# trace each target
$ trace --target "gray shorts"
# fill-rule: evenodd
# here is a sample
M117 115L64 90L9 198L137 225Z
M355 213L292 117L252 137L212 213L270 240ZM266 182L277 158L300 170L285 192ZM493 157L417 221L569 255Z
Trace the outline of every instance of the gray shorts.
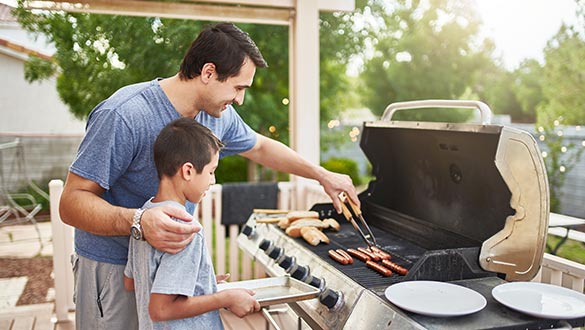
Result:
M98 262L73 254L71 259L75 281L74 290L74 299L76 311L76 329L100 330L123 329L138 329L138 319L134 292L127 291L124 287L123 276L125 265L121 265Z

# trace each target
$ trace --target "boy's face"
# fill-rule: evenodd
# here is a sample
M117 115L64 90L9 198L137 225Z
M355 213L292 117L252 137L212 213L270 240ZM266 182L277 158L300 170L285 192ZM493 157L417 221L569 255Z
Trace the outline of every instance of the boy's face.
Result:
M217 152L212 155L210 163L209 163L204 167L202 173L197 173L193 168L192 174L188 183L188 188L185 193L187 199L193 203L199 203L211 185L215 184L215 171L218 165L219 157L219 153Z

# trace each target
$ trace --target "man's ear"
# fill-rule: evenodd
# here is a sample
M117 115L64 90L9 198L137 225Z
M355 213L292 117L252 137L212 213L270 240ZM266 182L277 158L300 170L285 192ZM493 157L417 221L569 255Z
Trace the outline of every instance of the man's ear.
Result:
M216 73L216 69L215 64L211 63L205 63L202 68L201 73L201 78L204 83L208 83L213 77Z

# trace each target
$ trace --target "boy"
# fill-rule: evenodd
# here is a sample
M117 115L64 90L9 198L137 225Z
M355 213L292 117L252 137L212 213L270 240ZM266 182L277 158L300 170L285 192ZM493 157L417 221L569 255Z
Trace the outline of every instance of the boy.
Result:
M135 289L140 329L224 329L217 309L228 308L236 315L242 317L260 309L259 303L253 298L254 291L243 289L225 290L217 293L216 278L210 256L201 230L184 250L176 254L165 253L155 249L144 240L130 240L124 283L127 290ZM160 183L156 195L144 204L143 210L165 204L184 210L186 201L198 203L215 180L214 172L218 164L219 150L224 146L219 139L207 128L190 118L181 118L171 122L161 131L154 144L154 159Z

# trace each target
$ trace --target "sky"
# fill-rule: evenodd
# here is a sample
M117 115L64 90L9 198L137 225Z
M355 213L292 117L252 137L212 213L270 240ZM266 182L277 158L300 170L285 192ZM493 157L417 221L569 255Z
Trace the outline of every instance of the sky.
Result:
M496 55L500 55L506 68L513 69L517 67L523 59L532 58L542 61L542 52L548 40L556 33L563 22L570 24L576 23L576 7L575 0L469 0L476 1L479 12L484 22L484 33L495 41L497 49ZM0 0L0 3L9 4L15 6L17 0Z
M569 25L576 23L576 7L575 0L475 0L477 4L479 13L482 17L484 24L484 33L495 41L497 49L496 54L501 54L505 67L509 69L515 69L525 58L533 58L542 62L543 58L542 52L548 40L556 34L563 22Z

